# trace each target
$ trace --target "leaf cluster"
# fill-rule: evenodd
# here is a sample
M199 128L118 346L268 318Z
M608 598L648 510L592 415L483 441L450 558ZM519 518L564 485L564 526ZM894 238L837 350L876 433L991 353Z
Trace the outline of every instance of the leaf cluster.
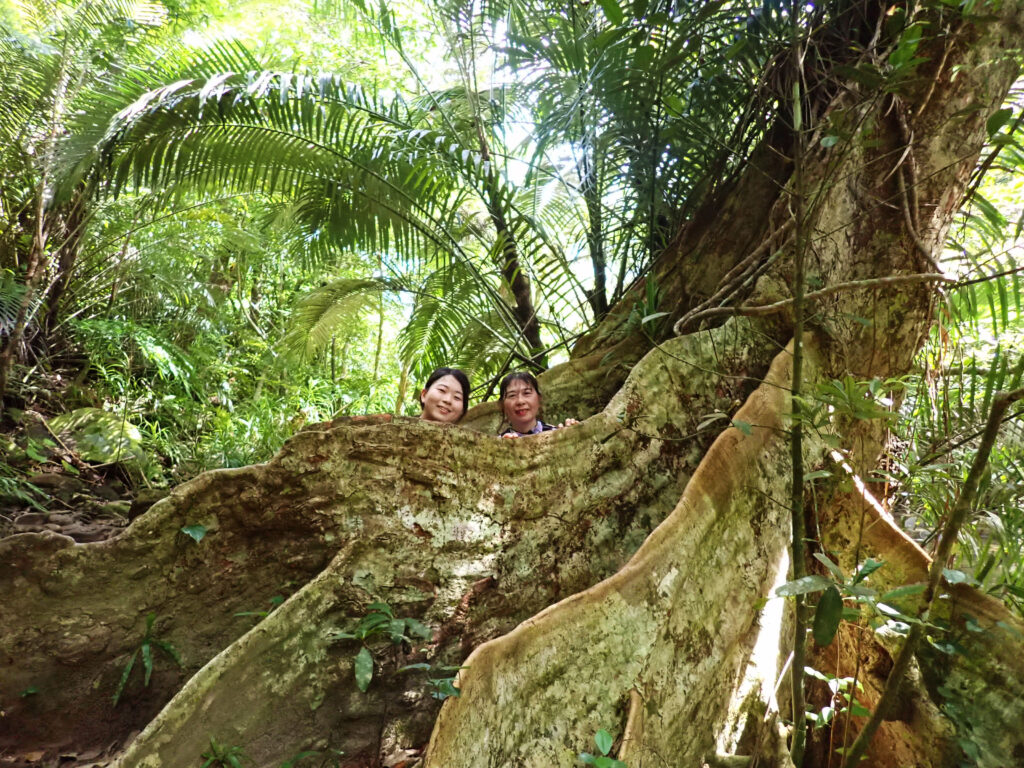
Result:
M330 641L355 640L362 645L354 659L354 674L357 685L364 693L368 688L374 673L374 662L370 645L373 641L387 639L392 645L410 645L416 640L425 640L431 637L430 629L414 618L396 618L392 609L386 603L374 602L367 606L365 614L350 631L331 630L328 634Z
M143 637L138 647L133 651L124 667L112 697L113 705L117 706L128 682L137 659L141 656L144 672L143 685L148 687L154 667L154 648L158 649L175 662L180 667L184 666L181 657L176 649L169 641L155 636L153 630L157 618L155 613L148 613L146 619L146 625Z

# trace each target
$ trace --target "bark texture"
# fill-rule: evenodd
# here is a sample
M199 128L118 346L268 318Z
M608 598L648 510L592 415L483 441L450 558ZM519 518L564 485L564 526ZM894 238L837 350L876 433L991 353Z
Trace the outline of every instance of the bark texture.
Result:
M266 465L209 473L179 488L113 541L81 546L56 535L24 534L0 542L0 588L6 596L0 628L0 747L13 753L106 745L142 728L115 765L175 768L195 764L211 739L242 746L257 766L275 766L305 748L344 750L344 766L398 765L431 742L423 763L433 766L575 765L602 727L616 734L615 752L633 768L697 764L717 752L778 754L773 695L787 649L776 600L758 606L785 573L787 450L789 318L741 319L656 344L626 320L637 296L629 295L579 347L574 360L543 377L550 417L588 417L582 426L512 442L493 439L494 405L474 408L464 429L384 417L340 420L306 429ZM927 60L893 92L864 93L859 85L823 76L808 98L816 149L803 160L812 276L823 283L928 272L981 149L986 116L998 107L1018 70L1007 53L1021 37L1021 7L1004 2L988 17L963 18L948 8L931 16L919 53ZM1022 721L1024 627L998 605L961 586L950 590L948 620L965 652L951 659L924 652L900 719L885 725L871 764L945 766L958 759L954 738L984 742L983 766L1020 765L1024 736L1004 724ZM788 296L791 273L788 134L777 126L724 197L686 227L654 272L674 321L717 292L724 277L752 253L764 254L734 300L758 304ZM906 370L926 329L934 290L922 284L844 292L818 305L806 343L814 365L808 379L894 375ZM917 581L927 558L864 498L836 491L819 496L815 519L822 547L850 564L870 552L888 563L875 578L879 586ZM331 630L352 628L374 599L428 624L434 636L421 646L371 641L376 675L365 695L357 689L352 671L359 644L331 639ZM869 700L884 678L896 638L866 636L851 626L815 662L863 671ZM130 677L119 707L110 704L126 659L140 645L149 613L157 615L153 632L183 653L184 669L158 654L149 688ZM853 423L838 426L846 463L864 475L882 447L880 429ZM423 673L398 671L410 662L461 664L460 691L438 711ZM858 5L858 25L845 18L845 38L870 39L886 8ZM818 142L826 127L857 125L849 140L826 150ZM844 734L827 733L809 746L821 765ZM808 468L834 460L813 441L804 456ZM288 599L260 621L236 613L264 609L275 594ZM884 62L885 52L850 45L856 55ZM180 531L198 523L207 531L198 543Z

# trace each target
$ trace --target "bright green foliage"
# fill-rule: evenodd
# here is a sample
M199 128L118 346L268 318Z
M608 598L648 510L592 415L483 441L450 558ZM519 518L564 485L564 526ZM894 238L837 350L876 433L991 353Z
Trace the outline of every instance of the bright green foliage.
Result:
M318 281L323 264L315 259L293 259L286 236L271 227L262 239L240 228L240 219L269 217L269 209L258 201L237 199L189 209L133 233L132 206L109 205L86 240L98 246L83 256L84 264L97 278L78 285L68 307L93 317L68 321L67 331L92 361L92 383L74 392L85 401L104 394L114 412L124 412L137 425L147 448L164 456L179 478L206 468L241 465L267 459L301 424L329 419L336 414L391 410L395 404L397 380L393 337L398 308L384 305L384 345L379 357L375 353L379 318L354 316L330 338L322 355L305 361L282 356L278 345L297 291ZM121 260L112 264L102 243L128 239ZM338 271L358 267L337 264Z
M938 307L938 324L920 356L920 373L909 380L906 397L894 426L893 456L882 477L891 484L893 513L926 548L946 515L974 456L974 448L996 392L1018 388L1024 380L1024 314L1021 309L1024 284L1020 242L1024 213L1021 202L1024 156L1019 140L1019 122L1003 110L989 119L989 133L1003 170L991 173L963 211L962 226L954 229L943 266L964 278L964 283L951 291L945 304ZM1024 424L1020 407L1009 412L982 481L973 518L962 531L955 567L969 574L983 590L1012 604L1024 614L1024 562L1020 555L1024 538L1024 513L1019 502L1024 488Z
M79 201L86 212L44 292L48 342L85 356L89 369L68 392L71 403L125 415L178 481L203 469L265 460L297 427L338 414L401 410L415 399L402 396L439 364L464 366L477 381L565 350L645 269L695 203L740 164L763 127L745 96L782 29L758 4L685 8L658 0L623 7L519 0L466 9L459 3L322 3L317 12L291 5L280 12L308 18L311 35L274 32L255 14L204 4L216 44L192 33L192 49L172 42L195 17L180 13L171 26L155 5L142 28L123 23L132 14L113 4L100 60L75 59L90 87L76 90L49 167L62 200ZM12 42L10 65L31 93L44 94L54 78L33 68L63 66L50 52L36 60ZM25 284L5 262L0 280L0 323L13 324ZM217 25L236 25L253 49L225 40ZM522 327L532 305L537 314L539 341ZM652 330L661 316L655 301L642 315ZM530 280L526 291L509 291L518 275ZM366 67L383 54L399 66ZM13 131L30 118L11 111ZM25 196L4 209L12 212L30 204ZM451 66L436 66L438 44ZM719 152L726 136L732 137L733 153ZM90 197L97 186L119 197ZM327 74L301 68L335 64Z
M116 414L94 408L80 408L53 418L49 423L50 430L57 435L85 461L99 464L136 462L143 467L149 462L140 445L141 436L136 426L126 419L126 414Z
M399 290L415 296L402 359L417 376L442 363L462 363L481 373L494 373L520 359L546 357L538 345L565 346L592 318L601 316L674 233L686 209L736 165L762 129L743 99L780 29L758 6L682 10L674 4L651 0L621 15L574 3L532 1L488 4L477 12L459 4L433 3L423 18L435 27L457 69L443 86L411 57L409 18L386 5L356 3L362 25L405 63L420 92L415 97L381 96L339 76L254 70L242 49L222 46L177 81L144 94L120 113L102 141L107 154L106 183L111 190L159 188L177 200L185 191L269 196L304 247L321 255L356 252L369 260L360 292L319 291L302 305L308 311L298 317L292 333L315 332L306 352L322 348L339 322L354 315L380 290ZM711 167L727 134L737 143L725 164ZM332 312L325 303L333 292L341 305ZM743 23L743 12L756 15L758 24ZM578 276L590 270L593 286Z

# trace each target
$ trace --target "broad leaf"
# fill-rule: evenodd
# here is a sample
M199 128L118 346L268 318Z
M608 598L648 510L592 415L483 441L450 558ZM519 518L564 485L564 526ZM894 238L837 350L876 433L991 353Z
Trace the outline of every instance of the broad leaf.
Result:
M357 685L360 691L366 692L373 676L373 672L374 664L372 655L368 648L364 646L360 650L355 659L354 666L354 673Z
M813 635L815 643L820 647L826 647L833 641L841 620L843 608L842 596L834 585L826 589L818 603L813 621Z
M803 577L799 579L787 582L776 589L776 595L782 597L787 597L811 593L824 590L834 586L834 582L829 578L816 574Z
M814 557L826 566L839 582L845 582L845 575L841 568L832 560L827 556L821 553L814 553Z
M612 735L606 730L602 729L595 734L595 742L598 748L603 755L607 755L611 750L614 740Z

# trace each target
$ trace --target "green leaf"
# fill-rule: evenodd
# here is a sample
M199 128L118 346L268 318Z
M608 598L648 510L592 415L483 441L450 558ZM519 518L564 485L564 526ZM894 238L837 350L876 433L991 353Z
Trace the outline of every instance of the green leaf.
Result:
M362 692L366 692L372 679L374 665L372 655L369 650L364 646L360 650L355 659L354 668L355 679L358 687Z
M381 602L373 602L367 606L366 610L367 614L374 613L378 613L383 614L392 619L394 618L394 613L388 604Z
M612 25L617 26L621 25L623 18L623 12L616 0L598 0L599 4L604 12L605 16Z
M832 679L834 679L833 676L821 672L813 667L805 666L804 669L805 674L822 681L827 682Z
M990 116L986 122L986 129L987 133L990 137L997 133L1002 127L1008 123L1012 116L1013 111L1009 108L1005 108L996 111Z
M850 714L857 717L870 717L871 711L854 701L850 707Z
M849 587L848 590L849 594L853 595L859 598L865 598L868 600L872 600L877 597L877 591L871 588L856 584Z
M129 659L124 668L112 698L114 707L116 707L123 692L132 670L138 654L138 650L135 650Z
M814 557L826 566L830 572L834 575L839 582L845 582L845 575L841 568L832 560L827 556L821 553L814 553Z
M392 619L390 616L380 613L371 613L360 620L355 630L356 635L361 639L386 631L385 625L391 625Z
M392 643L399 644L405 639L405 634L406 624L404 619L396 619L388 622L388 626L387 633Z
M406 633L411 637L425 640L432 638L432 630L421 622L413 618L404 618Z
M583 753L579 753L579 757L582 762L589 765L594 764L596 759L594 755L586 752L581 752Z
M838 136L831 135L827 135L822 138L820 142L822 147L826 148L830 148L836 145L839 140Z
M152 649L149 642L144 642L140 647L144 671L144 687L148 687L151 677L153 669Z
M164 640L156 639L152 639L151 644L161 649L167 655L180 667L184 666L182 658L175 647L171 643Z
M33 460L39 463L45 463L49 460L47 457L36 450L34 446L30 443L25 448L25 453Z
M75 476L80 476L80 471L68 462L62 458L61 464L65 472Z
M803 577L799 579L787 582L776 589L776 596L785 597L800 595L824 590L834 586L834 582L829 578L816 574Z
M194 525L189 525L183 526L180 530L198 543L204 538L207 532L207 528L199 524Z
M972 740L965 738L958 738L957 743L968 758L975 762L979 762L982 756L979 746Z
M614 740L612 735L606 730L602 729L595 734L595 742L599 750L603 755L607 755L611 750Z
M887 601L899 598L911 596L923 593L928 585L921 583L903 585L887 592L881 596L880 600Z
M815 643L820 647L825 647L831 644L838 629L842 615L843 605L842 597L834 585L826 589L818 603L813 621L813 635Z
M949 584L970 583L971 579L967 574L961 571L953 569L946 569L944 568L942 572L944 578Z
M35 694L39 693L39 689L34 685L32 685L20 692L20 697L24 698Z
M748 422L736 419L732 419L732 425L745 435L752 435L752 425Z
M858 570L853 579L853 583L856 584L864 580L871 574L880 568L884 565L884 561L876 561L872 558L868 558L862 566Z
M876 89L884 83L885 79L884 75L873 66L865 63L856 67L852 67L848 65L840 65L834 68L837 75L848 78L864 86L868 89Z
M442 701L450 697L459 697L460 693L459 689L455 687L453 678L444 678L430 681L435 690L431 694L432 698Z
M676 116L681 116L685 109L685 104L682 98L675 94L668 94L662 99L668 112Z

